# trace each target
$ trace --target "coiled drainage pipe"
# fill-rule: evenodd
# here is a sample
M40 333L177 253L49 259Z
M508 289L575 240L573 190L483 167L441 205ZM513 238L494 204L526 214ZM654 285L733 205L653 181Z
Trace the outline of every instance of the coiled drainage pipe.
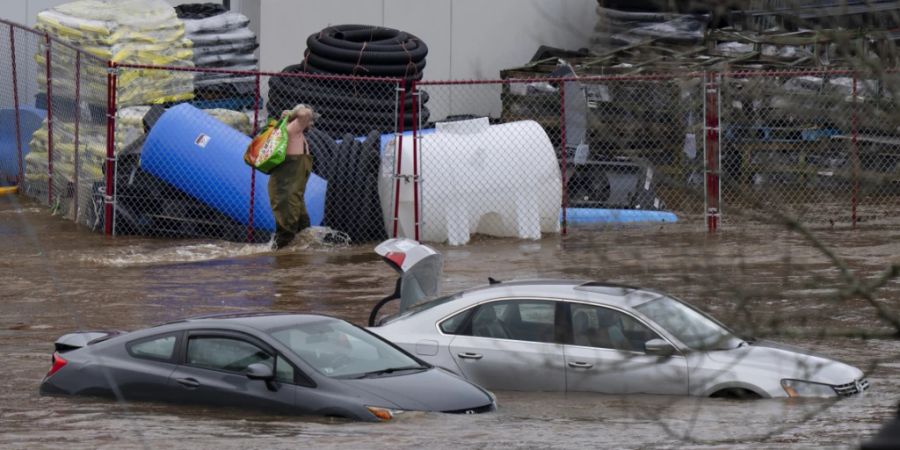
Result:
M338 139L347 134L362 136L376 129L380 133L394 131L398 125L397 115L402 106L404 113L402 118L404 129L412 128L414 118L425 123L431 114L424 105L428 99L427 93L422 92L419 98L422 106L414 117L412 110L415 97L408 95L402 105L397 103L396 84L365 81L294 77L272 77L269 81L268 113L274 117L298 103L310 104L322 114L316 126ZM412 82L422 79L428 48L422 40L407 32L383 27L350 24L331 26L309 36L303 62L287 67L281 72L399 78L403 80L403 87L408 90Z

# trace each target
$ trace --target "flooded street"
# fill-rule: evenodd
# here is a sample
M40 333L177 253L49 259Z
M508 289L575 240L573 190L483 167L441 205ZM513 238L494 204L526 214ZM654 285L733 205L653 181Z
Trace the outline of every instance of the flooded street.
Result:
M612 281L660 289L698 305L732 327L764 334L780 329L786 334L771 338L814 350L864 369L873 387L864 395L833 402L819 399L741 401L684 397L498 392L498 412L479 415L405 414L391 423L357 423L325 419L268 415L257 412L79 398L41 397L37 386L49 367L53 340L76 329L135 329L186 316L220 312L269 310L324 313L363 325L373 305L393 289L396 274L372 251L375 243L351 247L329 246L309 238L275 254L264 245L125 237L109 239L54 216L17 196L0 197L0 347L4 367L0 384L0 447L5 448L381 448L855 448L895 413L900 396L900 342L864 299L835 300L834 291L842 286L839 269L800 236L772 224L708 234L696 223L614 229L573 229L568 236L547 235L539 241L477 237L465 247L433 246L445 255L443 291L450 292L496 279L558 277ZM813 232L832 248L854 274L873 278L900 257L900 225L874 222L852 229L847 226L819 227ZM875 299L896 309L900 298L900 282L894 280L876 293ZM863 331L875 337L858 338Z

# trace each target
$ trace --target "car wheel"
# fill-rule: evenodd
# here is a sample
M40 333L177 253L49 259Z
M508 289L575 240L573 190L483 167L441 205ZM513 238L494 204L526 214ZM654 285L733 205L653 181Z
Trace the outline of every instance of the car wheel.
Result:
M748 389L740 388L727 388L714 393L709 397L714 398L721 398L742 400L757 399L763 398L758 394Z

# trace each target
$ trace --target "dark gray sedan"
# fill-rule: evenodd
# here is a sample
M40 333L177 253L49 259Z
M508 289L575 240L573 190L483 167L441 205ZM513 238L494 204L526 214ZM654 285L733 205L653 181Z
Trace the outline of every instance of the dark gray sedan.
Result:
M389 420L404 410L477 413L495 410L495 403L492 394L457 376L420 360L370 332L344 321L328 316L268 313L212 316L184 320L133 332L83 332L68 334L57 340L51 368L41 384L43 394L77 394L115 396L129 400L153 400L255 408L272 412L323 415L370 421Z

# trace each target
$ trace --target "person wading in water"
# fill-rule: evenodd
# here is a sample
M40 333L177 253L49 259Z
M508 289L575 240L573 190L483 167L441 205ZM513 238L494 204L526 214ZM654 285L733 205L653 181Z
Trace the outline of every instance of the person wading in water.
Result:
M273 249L279 249L288 245L300 231L310 226L310 221L304 201L304 193L307 182L312 170L312 159L305 133L313 124L318 115L310 106L299 104L289 111L284 111L281 116L290 118L287 125L288 143L284 162L273 169L269 175L268 190L271 208L276 224L276 229L273 244Z

